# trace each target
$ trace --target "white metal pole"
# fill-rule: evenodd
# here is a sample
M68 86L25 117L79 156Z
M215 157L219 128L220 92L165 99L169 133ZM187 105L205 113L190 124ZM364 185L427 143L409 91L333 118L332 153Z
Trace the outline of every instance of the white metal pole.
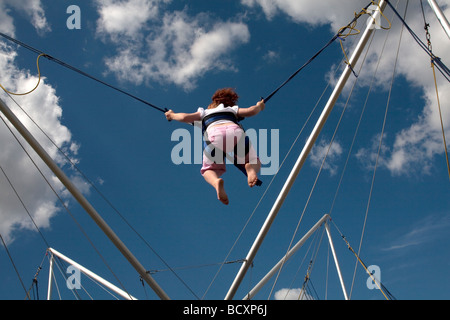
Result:
M0 110L13 125L16 129L30 145L68 190L91 217L94 221L107 236L122 254L130 263L161 299L168 300L170 299L160 286L156 282L147 272L146 270L113 231L94 208L65 174L56 164L53 160L43 148L26 128L4 102L0 98Z
M232 300L235 294L251 264L252 264L257 252L269 230L292 186L307 158L338 98L354 68L363 50L375 28L375 23L381 14L377 10L373 16L373 22L369 23L349 61L352 68L346 67L321 114L302 151L276 200L248 254L229 290L225 298L227 300ZM379 7L383 11L387 3L383 0L381 0Z
M435 0L428 0L428 2L430 6L435 13L436 16L443 28L449 38L450 38L450 24L443 12Z
M85 274L85 275L102 284L106 287L112 290L123 297L124 298L128 300L137 300L136 298L121 289L99 276L88 269L77 263L71 259L56 250L52 248L49 248L48 251L55 255L64 260L71 265L78 269Z
M327 223L325 223L325 227L329 241L333 256L336 267L341 285L345 300L349 300L346 290L342 275L337 257L332 239L330 232L329 227Z
M249 300L253 298L256 294L270 279L282 266L287 260L291 258L294 253L298 251L309 238L324 222L330 218L329 214L325 214L304 236L300 239L276 265L269 271L251 291L245 296L243 300Z
M53 280L52 282L53 276L53 253L51 253L49 265L49 272L48 285L47 300L51 300L52 290Z

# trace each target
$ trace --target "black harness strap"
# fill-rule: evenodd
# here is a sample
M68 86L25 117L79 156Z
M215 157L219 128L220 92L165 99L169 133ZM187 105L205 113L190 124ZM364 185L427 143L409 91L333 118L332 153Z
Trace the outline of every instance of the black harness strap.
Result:
M240 121L236 115L234 113L226 111L222 111L224 112L219 112L208 115L203 118L202 123L202 132L205 133L208 127L208 126L217 121L222 120L228 120L235 123L236 124L240 125L239 122Z

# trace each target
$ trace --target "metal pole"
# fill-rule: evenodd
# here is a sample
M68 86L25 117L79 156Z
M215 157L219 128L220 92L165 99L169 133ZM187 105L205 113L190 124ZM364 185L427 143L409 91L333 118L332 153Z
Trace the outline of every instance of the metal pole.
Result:
M450 24L443 12L440 8L435 0L428 0L428 2L430 6L435 13L439 21L448 37L450 38Z
M16 129L30 145L68 190L91 217L94 221L107 236L122 254L130 263L160 298L166 300L170 299L154 280L146 271L146 270L107 224L93 207L71 181L36 140L4 102L0 98L0 110L13 125Z
M49 272L48 285L47 300L51 300L52 290L53 280L52 282L53 276L53 253L51 253L51 255L49 265Z
M49 248L48 251L52 253L52 261L53 259L53 255L55 255L64 260L71 265L78 269L85 274L85 275L102 284L106 287L112 290L123 297L124 298L128 300L137 300L137 299L126 292L122 290L116 286L102 278L86 268L64 255L52 248Z
M245 297L243 300L249 300L253 298L256 294L270 279L282 266L287 260L291 258L294 253L298 251L309 238L326 220L330 219L330 215L326 214L297 242L288 252L259 282Z
M346 290L345 286L341 272L337 256L335 250L333 242L331 236L328 224L326 223L325 222L325 227L329 241L335 263L338 274L342 289L345 299L345 300L349 300Z
M236 292L251 264L252 264L257 252L269 230L292 186L307 158L325 123L333 108L350 75L357 62L375 27L375 22L379 18L380 12L377 10L373 17L373 22L369 23L356 48L349 62L352 67L347 66L340 78L334 90L316 124L284 185L255 241L231 286L225 298L227 300L232 300ZM380 0L380 9L383 11L386 5L386 1Z

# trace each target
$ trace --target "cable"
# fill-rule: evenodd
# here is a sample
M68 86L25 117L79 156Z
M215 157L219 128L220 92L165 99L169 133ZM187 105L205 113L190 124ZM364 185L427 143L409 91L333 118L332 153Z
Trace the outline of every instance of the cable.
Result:
M437 102L438 106L440 121L441 129L443 138L444 150L446 159L447 167L449 178L450 180L450 166L448 153L447 148L447 144L445 134L444 126L442 117L440 101L436 77L435 68L433 62L431 65L432 67L434 80L437 98Z
M396 56L392 74L390 87L386 105L384 117L381 130L378 148L372 177L370 189L368 197L364 219L360 240L358 251L358 256L360 255L366 226L374 188L376 173L377 175L377 170L381 153L384 135L390 103L396 72L398 61L401 44L404 28L402 27L397 48ZM353 276L352 289L355 280L357 265L359 264L355 263L355 268ZM406 18L407 10L408 10L409 0L408 0L406 4L404 15Z
M301 222L306 211L309 205L309 203L314 192L318 181L323 169L329 153L333 144L339 128L344 115L346 111L349 104L350 99L356 86L358 78L357 77L351 89L345 105L342 111L339 119L328 147L325 155L323 159L310 192L306 202L295 230L288 248L286 252L290 250L293 244L294 239L299 229ZM373 36L372 39L361 64L359 72L361 72L364 65L373 40ZM276 279L278 278L284 265L284 261L278 272Z
M359 75L354 71L353 67L350 63L349 59L346 52L344 48L343 42L347 37L356 35L360 34L361 31L358 29L356 29L356 25L357 21L355 19L354 22L350 23L346 28L350 29L349 30L347 34L343 34L340 30L341 35L339 36L339 40L341 48L345 58L345 62L348 66L356 78ZM390 20L386 17L380 7L379 3L375 3L375 1L372 1L372 5L376 6L382 17L386 18L385 19L388 23L388 27L385 27L380 24L379 26L377 22L377 21L373 16L367 9L367 7L362 9L362 12L369 15L370 16L374 19L374 23L380 28L384 30L390 30L392 26L392 24Z
M37 89L40 83L41 79L41 73L39 63L40 58L46 55L44 54L39 54L39 57L38 55L36 63L37 65L38 77L38 81L35 87L29 91L24 93L14 93L6 89L5 87L0 84L0 87L7 93L12 95L21 96L27 95L31 93Z
M380 67L381 59L383 56L390 33L389 30L385 38L377 64L372 77L364 105L363 105L358 123L357 124L349 150L347 156L335 194L329 211L330 216L332 214L336 200L346 171L352 152L359 130L362 121L369 99L371 92L374 86L379 67ZM369 47L371 46L375 33L374 33ZM367 51L364 61L365 61L368 52ZM392 21L394 17L393 18L388 21ZM397 4L398 7L399 0Z
M136 229L128 222L123 214L117 208L96 186L81 170L70 158L53 140L29 114L22 106L9 95L10 98L18 107L34 124L67 161L73 169L75 169L81 176L98 194L111 208L128 226L143 242L157 257L192 294L198 299L199 298L186 283L170 266L162 257ZM68 212L71 217L75 220L80 229L85 235L94 248L99 253L100 257L102 257L95 247L92 242L72 215L67 206L63 202L61 198L60 201ZM57 196L59 197L56 192L47 181L50 187ZM46 179L42 172L41 175ZM105 260L104 263L109 267ZM47 248L50 247L47 242ZM3 119L0 115L0 119L4 120ZM116 279L120 282L117 276ZM32 220L30 213L29 215ZM35 223L36 229L37 227ZM20 142L16 139L20 143Z
M367 9L372 5L372 0L368 5L361 10L360 13L356 14L353 20L346 26L341 28L330 40L303 65L297 70L285 81L277 88L270 94L265 98L263 98L265 103L266 103L282 88L289 82L301 71L320 55L323 51L327 48L337 39L342 37L343 38L347 37L351 35L355 35L359 33L353 33L350 31L355 30L355 25L357 21L362 15L367 13ZM345 34L343 33L348 29L350 29L349 33Z
M301 71L307 66L319 55L329 46L337 39L338 35L335 35L326 45L315 54L302 66L296 71L285 81L276 89L268 96L265 98L263 98L264 102L266 103L282 88L289 82Z
M110 88L126 95L138 101L143 103L156 110L160 111L164 113L168 111L168 109L159 107L130 93L123 90L110 84L91 75L58 59L39 50L18 40L11 37L1 32L0 31L0 36L21 46L35 53L39 54L38 61L41 56L46 58L50 61L57 63L65 67L82 75L100 83Z
M30 154L9 125L7 121L0 114L0 119L5 125L27 156L54 194L58 199L62 206L72 219L86 238L87 240L102 260L105 265L110 271L125 291L126 290L120 280L114 272L103 256L90 238L86 232L82 227L73 214L69 209L68 206L52 185L49 180L33 159ZM22 109L18 103L10 96L9 97Z
M37 49L5 34L0 32L0 36L40 55L38 59L42 56L46 57L50 61L55 62L65 67L82 75L100 83L139 101L159 111L164 113L168 111L168 109L159 107L132 94L112 85L89 74L75 67ZM361 10L357 15L356 12L353 20L346 26L342 28L329 40L327 44L323 47L315 54L302 66L297 70L285 81L268 96L263 98L266 103L282 88L289 82L318 56L337 39L341 37L347 37L350 35L357 34L352 32L357 21L361 16L368 13L367 9L373 4L372 0L368 5ZM345 34L343 33L348 29L350 29L349 33Z
M366 265L362 260L359 255L354 250L351 246L349 242L344 235L337 226L331 218L330 220L333 224L350 251L354 254L357 260L362 266L369 275L372 280L383 295L384 296L386 300L397 300L382 283L373 276L373 273L369 272L369 271Z
M30 300L30 296L27 290L26 289L19 272L14 262L6 244L1 234L0 235L0 239L10 260L15 271L24 290L26 294L26 299Z
M435 66L433 62L433 59L431 59L431 66L433 73L434 83L436 94L438 108L440 120L441 129L443 138L444 148L448 173L450 179L450 165L448 153L444 127L441 109L438 86L436 77ZM420 0L423 17L424 23L424 27L426 34L427 43L429 51L432 52L431 36L429 32L429 23L427 23L423 6L423 2L424 1Z
M441 59L433 54L429 49L420 39L409 26L390 2L390 1L386 0L386 3L391 7L394 12L402 22L405 27L412 36L413 38L419 45L430 57L432 61L432 62L446 79L450 82L450 69L443 63Z

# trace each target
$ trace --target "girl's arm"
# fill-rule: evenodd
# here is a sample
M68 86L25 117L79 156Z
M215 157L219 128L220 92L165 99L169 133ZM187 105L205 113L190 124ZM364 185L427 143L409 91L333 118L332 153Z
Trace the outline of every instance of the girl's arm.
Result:
M175 113L171 110L170 110L165 113L166 119L170 121L174 120L187 123L192 123L196 121L200 121L201 120L201 116L200 112L190 113Z
M257 102L257 104L253 106L246 108L239 108L238 111L238 116L241 117L249 117L257 115L260 111L264 110L265 106L264 100L260 100L262 101Z

